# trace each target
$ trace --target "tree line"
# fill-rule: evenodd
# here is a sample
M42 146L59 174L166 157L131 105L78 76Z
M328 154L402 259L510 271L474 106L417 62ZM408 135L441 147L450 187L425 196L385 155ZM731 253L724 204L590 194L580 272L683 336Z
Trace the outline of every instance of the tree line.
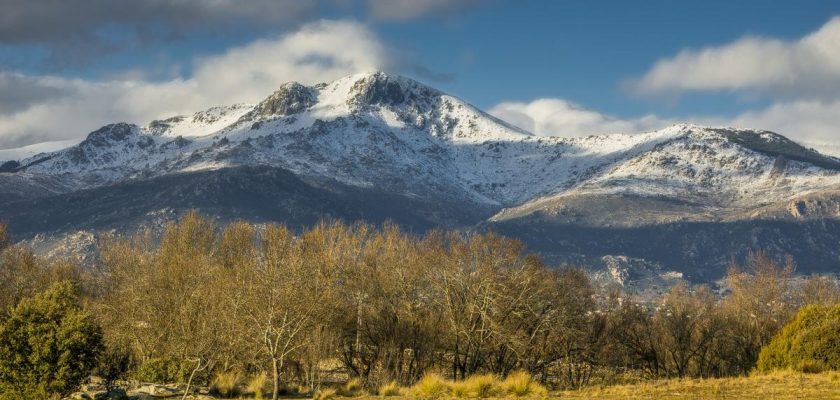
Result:
M220 228L212 219L191 213L168 225L160 238L148 231L131 236L105 239L92 266L38 258L28 249L13 244L0 227L0 321L5 330L33 307L32 299L47 293L73 301L74 319L91 322L83 327L98 361L91 372L107 378L206 385L215 375L235 371L247 376L267 375L273 399L293 386L312 392L332 381L332 370L340 371L375 389L392 381L409 386L433 371L456 381L487 372L501 376L524 370L543 383L554 387L571 388L632 378L679 377L710 377L746 374L756 366L759 352L803 304L835 304L840 298L836 280L812 276L800 287L793 287L793 261L778 262L764 253L753 253L742 266L733 263L725 279L727 291L721 298L708 287L678 284L654 303L638 304L618 289L594 288L583 269L569 266L547 267L519 242L491 233L432 232L420 237L402 232L394 224L378 227L362 224L322 223L299 233L280 225L236 222ZM0 391L15 391L13 370L37 367L0 358ZM79 379L70 376L65 387L50 387L54 393L69 390ZM15 350L0 339L0 353Z

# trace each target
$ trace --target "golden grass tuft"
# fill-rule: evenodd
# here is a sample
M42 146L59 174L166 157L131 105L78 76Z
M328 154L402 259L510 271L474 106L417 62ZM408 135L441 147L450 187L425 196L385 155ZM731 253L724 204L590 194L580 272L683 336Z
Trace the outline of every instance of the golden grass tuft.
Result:
M258 374L251 377L247 382L245 388L245 392L252 395L259 400L263 399L265 394L270 390L271 382L268 376L264 371Z
M325 388L317 391L313 396L313 400L331 400L337 398L337 390L329 388Z
M546 397L549 391L537 382L526 372L519 371L511 374L503 380L492 374L474 375L462 381L454 381L447 380L436 374L430 374L425 376L409 389L408 393L414 397L427 399L450 398L479 398L514 397Z
M379 388L378 393L380 396L387 397L400 396L401 392L399 384L395 381L392 381L384 385Z
M337 395L344 397L356 397L362 395L364 387L358 378L352 378L336 391Z
M497 397L503 394L503 390L500 384L500 380L496 375L488 374L483 374L479 375L474 375L462 381L455 382L451 383L451 393L453 397L462 398L482 398Z
M428 399L435 399L448 396L450 391L450 383L439 375L437 374L427 374L422 378L413 386L410 388L409 392L416 397Z
M231 371L227 372L217 372L212 379L210 387L211 392L215 393L222 396L229 397L238 396L240 393L240 387L243 382L242 374L237 371Z
M548 390L543 386L534 380L531 375L524 371L518 371L508 375L501 384L502 391L509 396L518 397L538 396L543 397L548 394Z

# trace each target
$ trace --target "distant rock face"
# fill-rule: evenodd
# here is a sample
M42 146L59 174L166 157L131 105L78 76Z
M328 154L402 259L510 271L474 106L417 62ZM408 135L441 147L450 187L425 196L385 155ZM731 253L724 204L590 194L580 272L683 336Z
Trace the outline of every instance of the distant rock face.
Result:
M151 134L158 136L162 135L166 132L175 124L182 122L187 117L181 116L177 116L162 120L156 120L149 123L148 128Z
M107 125L89 134L87 138L79 146L83 146L107 147L116 142L122 141L124 140L134 133L135 126L125 123L116 123L114 124Z
M811 198L792 200L788 206L788 210L791 216L798 219L828 217L840 217L840 201L836 198L831 198Z
M17 161L13 160L11 161L7 161L0 164L0 173L5 172L13 172L17 170L22 165Z
M594 284L602 286L617 285L623 288L628 293L645 298L655 298L674 284L678 282L683 281L684 277L682 273L675 271L666 271L658 264L642 259L630 257L623 255L607 255L602 257L599 263L591 268L591 274Z
M302 85L296 82L292 82L284 85L270 96L255 107L252 113L259 116L284 116L299 113L307 109L315 104L317 99L314 91L310 88Z
M401 84L394 78L382 73L375 73L358 80L352 87L348 101L349 105L361 104L374 105L397 105L405 102L405 96Z

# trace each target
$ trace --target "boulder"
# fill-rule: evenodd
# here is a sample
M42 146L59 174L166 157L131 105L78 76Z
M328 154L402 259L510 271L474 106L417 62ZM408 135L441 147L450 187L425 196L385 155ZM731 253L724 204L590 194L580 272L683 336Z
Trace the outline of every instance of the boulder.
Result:
M163 398L183 395L183 390L175 385L167 385L144 383L129 393L129 396L133 397L144 398L141 396L150 396L153 398Z

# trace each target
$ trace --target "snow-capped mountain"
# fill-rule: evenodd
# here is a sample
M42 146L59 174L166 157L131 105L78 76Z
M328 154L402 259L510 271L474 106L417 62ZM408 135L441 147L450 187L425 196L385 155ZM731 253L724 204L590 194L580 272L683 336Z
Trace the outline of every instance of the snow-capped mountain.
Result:
M771 132L678 125L645 134L593 136L582 138L538 137L492 117L462 100L407 78L377 72L350 76L312 87L290 82L257 104L237 104L151 122L144 126L116 122L90 133L84 141L63 149L0 162L0 219L9 220L13 231L25 237L46 231L116 227L188 208L198 208L220 216L308 223L322 216L374 220L392 219L423 229L435 226L493 228L521 236L535 248L567 261L597 259L613 254L567 237L572 228L611 230L671 226L684 223L723 224L745 221L822 221L840 218L840 162ZM634 257L665 261L649 254L628 254ZM746 244L721 253L744 252ZM785 251L795 250L792 244L776 246ZM64 213L70 199L77 209ZM838 231L825 241L837 243ZM0 157L25 153L6 151ZM745 244L756 237L739 238Z

